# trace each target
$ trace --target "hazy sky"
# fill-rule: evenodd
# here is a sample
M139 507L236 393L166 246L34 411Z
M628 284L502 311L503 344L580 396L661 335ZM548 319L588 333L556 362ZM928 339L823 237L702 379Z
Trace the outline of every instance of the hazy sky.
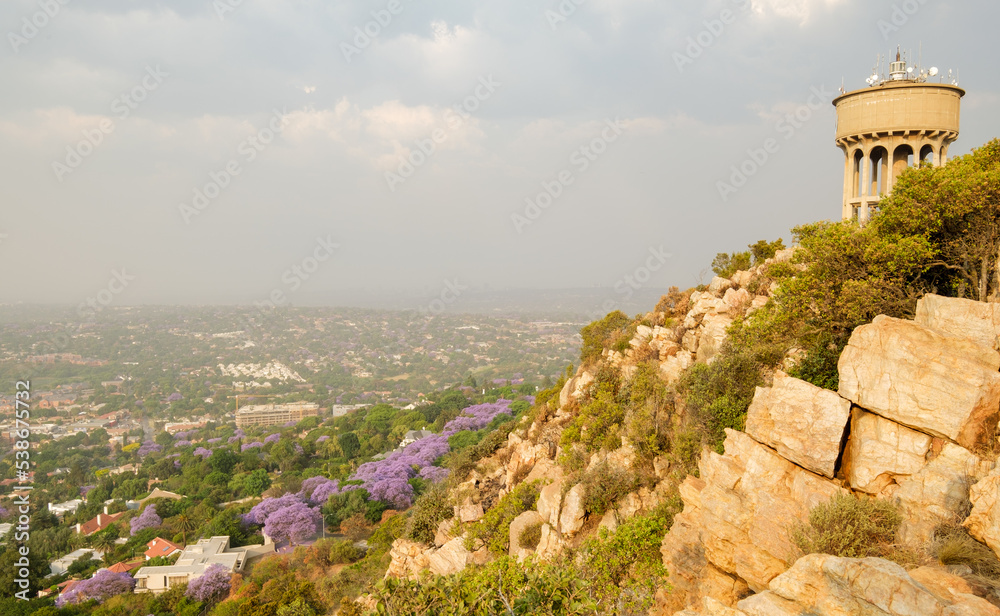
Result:
M0 17L0 302L208 303L253 302L274 294L282 302L316 303L358 288L381 293L420 291L459 307L463 287L664 287L697 283L716 252L740 249L760 238L786 237L794 224L839 217L844 159L834 144L835 115L829 100L843 83L848 91L862 87L878 53L922 47L923 65L960 70L963 99L962 133L951 154L961 154L1000 134L1000 77L991 48L1000 11L995 1L895 0L719 0L715 1L595 0L520 2L369 0L348 2L311 0L3 0ZM771 137L779 146L743 185L723 198L718 186Z

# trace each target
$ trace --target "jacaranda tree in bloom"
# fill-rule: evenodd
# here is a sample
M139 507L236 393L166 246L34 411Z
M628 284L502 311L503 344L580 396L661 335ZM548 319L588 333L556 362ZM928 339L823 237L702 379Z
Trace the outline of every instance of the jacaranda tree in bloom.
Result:
M362 486L369 494L371 499L385 501L400 509L409 508L413 499L413 488L407 481L419 475L432 481L439 481L448 473L443 469L436 471L424 469L432 466L434 461L449 451L448 437L465 430L479 430L486 427L500 414L510 414L511 401L502 399L496 402L469 406L459 416L446 424L442 433L421 439L409 445L401 451L394 452L382 460L362 464L352 478L364 482Z
M107 569L101 569L91 578L77 583L68 591L62 594L56 601L57 607L83 602L95 598L98 602L103 602L112 596L132 592L136 582L128 573L122 572L115 573Z
M268 515L263 529L265 534L270 537L277 543L287 541L291 544L300 543L316 534L320 529L322 522L322 515L318 510L310 507L304 503L298 502L290 506L279 509Z
M209 566L203 574L189 583L186 592L186 596L203 602L214 602L225 598L230 591L231 573L229 569L223 565L217 563Z
M131 530L130 534L134 536L139 532L147 528L153 528L162 525L162 520L156 512L156 507L154 503L146 507L138 517L134 518L130 521Z

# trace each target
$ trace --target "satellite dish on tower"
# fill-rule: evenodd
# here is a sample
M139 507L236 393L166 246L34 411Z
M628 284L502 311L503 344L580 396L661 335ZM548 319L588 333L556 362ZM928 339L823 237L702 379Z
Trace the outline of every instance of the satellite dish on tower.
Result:
M937 75L939 71L937 67L931 67L928 72L928 74L932 77L933 77Z

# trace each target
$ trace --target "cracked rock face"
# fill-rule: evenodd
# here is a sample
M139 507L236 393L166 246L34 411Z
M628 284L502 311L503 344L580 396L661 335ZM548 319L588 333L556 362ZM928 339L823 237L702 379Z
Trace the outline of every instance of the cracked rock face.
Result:
M780 376L775 378L772 388L757 388L756 394L749 408L746 421L746 432L760 442L771 447L785 458L807 469L830 478L834 476L836 463L840 453L840 447L850 414L851 403L833 392L792 377Z
M986 443L995 430L1000 409L1000 353L977 342L943 334L913 322L879 315L871 324L860 326L853 333L839 360L840 395L867 410L920 431L951 440L968 449L974 449Z
M1000 616L1000 610L979 597L954 591L949 596L938 595L913 578L899 565L880 558L851 559L819 554L803 556L786 572L770 581L769 590L740 601L736 607L748 616L804 616L821 614L825 616L958 616L966 614L979 614L983 616Z

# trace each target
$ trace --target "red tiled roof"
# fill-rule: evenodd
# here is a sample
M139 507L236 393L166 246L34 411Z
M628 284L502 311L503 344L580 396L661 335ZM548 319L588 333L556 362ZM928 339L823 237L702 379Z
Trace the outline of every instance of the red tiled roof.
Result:
M99 514L94 518L80 525L79 531L81 535L88 536L108 527L124 514L124 512L113 514Z
M143 561L123 562L125 561L114 564L107 569L116 573L127 573L141 566Z
M169 541L159 537L157 537L146 544L150 548L144 553L148 559L159 557L167 556L176 551L182 550L182 547Z

